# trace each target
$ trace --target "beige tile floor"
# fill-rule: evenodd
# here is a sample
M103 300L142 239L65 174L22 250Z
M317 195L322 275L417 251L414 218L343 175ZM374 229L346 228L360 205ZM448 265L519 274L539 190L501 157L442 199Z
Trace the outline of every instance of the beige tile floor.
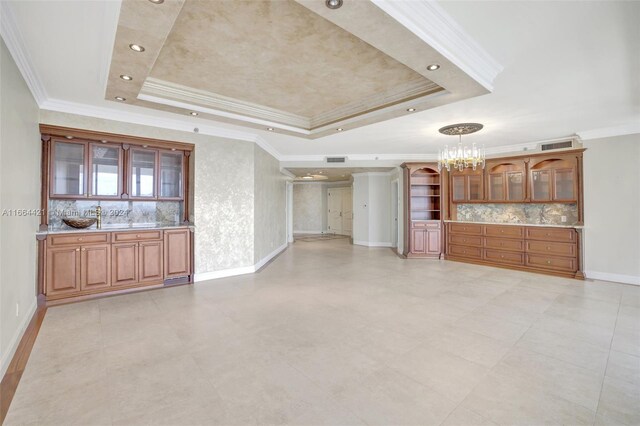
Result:
M5 424L79 424L83 425L194 424L244 425L249 424L378 424L383 425L640 424L640 288L603 282L585 282L444 261L401 260L388 249L370 249L349 245L347 240L296 242L261 273L56 307L49 309Z

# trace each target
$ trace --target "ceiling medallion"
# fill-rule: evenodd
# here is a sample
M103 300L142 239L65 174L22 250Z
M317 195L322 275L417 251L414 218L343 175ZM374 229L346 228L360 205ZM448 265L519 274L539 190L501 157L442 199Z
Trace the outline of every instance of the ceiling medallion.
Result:
M460 123L441 127L438 132L446 135L459 136L459 141L456 147L449 149L448 145L445 145L444 149L439 152L438 161L438 170L445 168L450 172L452 167L461 171L465 168L470 167L474 170L481 164L483 169L485 165L485 150L483 146L479 149L474 142L471 147L463 146L461 139L463 135L474 133L482 129L484 125L477 123Z
M325 2L326 6L330 9L336 9L340 8L343 4L343 0L326 0Z

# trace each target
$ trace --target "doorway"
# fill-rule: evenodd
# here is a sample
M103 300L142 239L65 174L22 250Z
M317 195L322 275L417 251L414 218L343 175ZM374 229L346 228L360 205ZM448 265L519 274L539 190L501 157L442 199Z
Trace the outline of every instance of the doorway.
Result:
M353 217L352 196L352 187L341 187L339 188L327 188L327 232L334 234L352 236Z

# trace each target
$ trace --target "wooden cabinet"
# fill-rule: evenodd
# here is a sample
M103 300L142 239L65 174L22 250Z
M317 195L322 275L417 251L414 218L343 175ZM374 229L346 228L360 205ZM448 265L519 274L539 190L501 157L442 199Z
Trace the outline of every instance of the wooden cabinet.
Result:
M55 296L73 293L80 291L80 270L81 266L80 251L80 245L60 248L54 248L46 250L46 289L47 295Z
M191 277L191 232L188 227L162 230L118 231L107 232L51 234L44 240L44 281L43 290L47 300L54 300L153 285L162 285L166 279L181 277Z
M572 228L561 228L507 225L486 225L449 222L447 226L447 259L479 263L578 278L583 278L579 260L578 232Z
M85 246L81 247L81 271L80 290L88 290L106 288L111 285L111 246L106 243L101 245Z
M117 244L113 244L112 259L112 286L126 286L134 284L138 282L138 243L119 243Z
M578 183L577 160L575 156L541 157L532 162L530 166L530 177L529 175L531 201L540 202L577 202L578 196Z
M452 170L450 174L451 178L451 202L458 203L479 202L484 200L483 169L478 169L474 170L470 169L465 169L462 171L456 170Z
M190 229L177 229L175 230L168 230L164 232L164 279L190 276L191 255L190 248Z
M521 202L525 200L526 196L526 174L525 161L514 159L513 160L487 161L485 171L486 175L487 195L487 200L491 202Z
M425 163L404 163L403 167L405 171L404 176L405 192L404 215L405 222L404 255L408 257L437 258L441 257L441 241L442 237L441 226L441 177L435 164Z

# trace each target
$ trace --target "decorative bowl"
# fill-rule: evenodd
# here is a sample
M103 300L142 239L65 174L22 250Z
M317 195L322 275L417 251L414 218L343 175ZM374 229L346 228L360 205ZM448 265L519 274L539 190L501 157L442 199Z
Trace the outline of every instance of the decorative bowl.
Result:
M71 227L80 229L87 228L97 222L97 218L93 217L67 217L62 219L64 223Z

